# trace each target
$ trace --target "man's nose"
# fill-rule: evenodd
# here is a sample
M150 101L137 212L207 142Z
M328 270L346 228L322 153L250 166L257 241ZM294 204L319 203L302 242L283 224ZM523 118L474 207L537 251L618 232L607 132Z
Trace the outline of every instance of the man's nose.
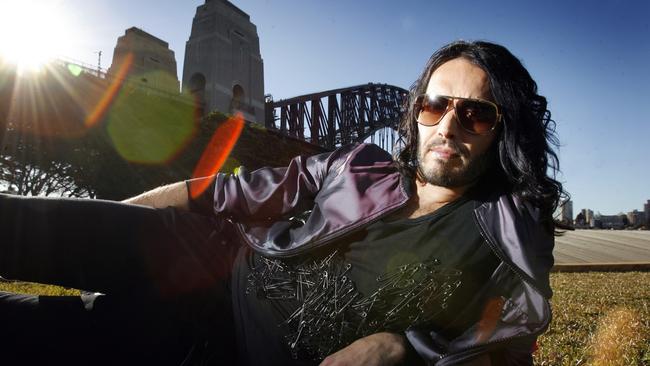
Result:
M450 106L442 118L437 126L437 130L436 132L439 136L447 138L453 138L458 132L459 122L458 124L456 111L454 107Z

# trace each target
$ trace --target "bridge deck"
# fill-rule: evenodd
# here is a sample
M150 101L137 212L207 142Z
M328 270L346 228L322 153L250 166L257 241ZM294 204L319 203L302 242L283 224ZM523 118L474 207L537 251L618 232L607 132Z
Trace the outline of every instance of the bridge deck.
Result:
M619 231L597 230L578 230L566 232L563 236L556 237L556 241L554 253L556 264L579 264L602 263L650 263L650 231Z

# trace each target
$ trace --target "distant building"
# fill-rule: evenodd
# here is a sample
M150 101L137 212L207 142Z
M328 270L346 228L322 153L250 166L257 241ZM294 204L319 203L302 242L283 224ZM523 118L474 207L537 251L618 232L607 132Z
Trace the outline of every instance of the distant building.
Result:
M180 85L177 74L177 66L174 52L169 49L168 43L136 27L131 27L125 31L124 35L119 37L114 51L112 64L108 71L109 75L117 76L130 54L133 58L127 78L130 82L177 95L180 91Z
M647 204L646 202L644 205L645 223L646 229L650 229L650 200L647 200Z
M646 222L646 216L645 212L636 210L627 213L627 218L630 226L634 226L632 227L644 225Z
M576 217L574 221L574 224L576 228L577 228L581 227L582 228L586 227L586 223L583 211L585 210L581 210Z
M582 209L578 214L576 217L574 225L576 228L580 228L584 229L589 228L594 226L591 224L593 220L593 211L589 209Z
M186 44L183 77L183 90L193 95L205 113L215 110L225 113L242 112L246 120L264 124L264 90L263 63L256 26L251 22L248 14L226 0L206 0L204 4L197 7L189 39Z
M604 229L617 229L617 230L625 228L625 215L594 215L594 227Z
M593 227L592 223L593 219L594 213L593 211L589 209L585 209L584 212L585 217L585 221L588 226Z
M571 225L573 224L573 204L571 200L566 200L561 205L561 210L560 221L563 223Z

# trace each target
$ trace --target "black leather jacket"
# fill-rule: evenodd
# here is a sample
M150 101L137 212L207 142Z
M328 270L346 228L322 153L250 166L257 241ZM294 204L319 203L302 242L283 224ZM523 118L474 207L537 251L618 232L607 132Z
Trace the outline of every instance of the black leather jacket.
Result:
M235 174L218 174L213 183L214 187L191 203L194 210L210 212L235 224L244 242L261 254L273 257L286 257L295 256L315 248L325 246L403 207L410 198L409 184L397 170L390 155L375 145L359 144L344 147L332 152L306 158L297 156L286 168L265 168L250 172L242 168ZM444 340L432 329L408 329L406 335L414 349L428 364L445 365L457 364L480 354L500 349L505 353L508 364L530 364L532 343L548 326L551 318L549 272L553 264L552 250L554 243L553 235L539 223L538 210L508 194L493 194L474 209L474 220L487 245L501 262L488 282L485 292L490 304L481 322L473 326L457 339Z

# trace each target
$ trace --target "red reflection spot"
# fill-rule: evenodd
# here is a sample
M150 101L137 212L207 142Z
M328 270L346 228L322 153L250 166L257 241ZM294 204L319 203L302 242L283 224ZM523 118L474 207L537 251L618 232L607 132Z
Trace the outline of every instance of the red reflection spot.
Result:
M193 178L205 177L215 175L226 160L239 137L243 129L244 123L243 116L238 112L236 115L230 118L217 128L201 157L193 173ZM190 194L192 198L196 198L204 192L212 181L208 179L197 179L190 182Z
M105 113L113 101L124 82L130 70L133 63L134 57L133 53L128 53L121 65L119 66L117 74L113 76L113 79L97 104L84 120L86 126L91 127L97 123Z
M481 318L478 324L477 337L477 342L482 342L486 341L495 329L498 321L501 315L502 310L505 302L502 297L496 297L488 300L483 310Z

